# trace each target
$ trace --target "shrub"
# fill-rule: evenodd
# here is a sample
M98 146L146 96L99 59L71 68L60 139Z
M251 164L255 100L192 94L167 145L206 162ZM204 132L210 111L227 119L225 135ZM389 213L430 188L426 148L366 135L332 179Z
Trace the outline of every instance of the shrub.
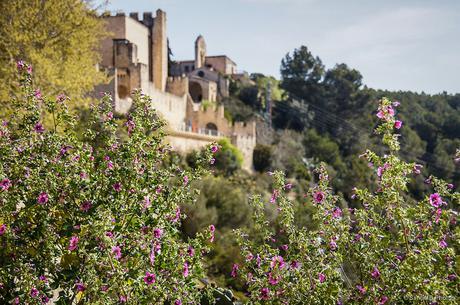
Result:
M55 292L59 295L57 304L89 303L94 304L145 304L150 303L199 304L200 294L197 281L203 274L202 255L208 251L208 242L213 239L213 227L192 239L182 240L179 232L182 216L179 203L193 202L196 194L189 184L205 172L202 165L212 159L209 149L195 170L185 171L170 162L164 162L168 149L163 144L163 123L157 120L149 98L139 92L134 93L135 110L130 114L123 126L129 136L124 142L119 139L111 108L111 98L106 94L92 112L92 128L85 131L86 143L78 140L74 129L75 121L66 108L66 98L62 95L54 100L43 97L38 90L33 89L28 67L19 61L23 98L16 101L16 116L0 127L0 302L6 304L46 304ZM42 125L41 118L46 112L54 119L50 127ZM99 143L93 148L89 143Z
M361 156L369 162L378 178L378 189L373 192L367 189L355 189L354 195L363 208L342 211L337 204L339 198L332 194L324 164L317 171L319 183L307 193L317 209L313 219L319 223L317 229L309 230L294 226L294 209L285 192L290 189L281 172L275 172L273 176L275 185L270 202L276 205L281 229L275 233L264 215L264 203L260 196L253 196L252 203L255 209L254 218L257 228L263 235L262 240L251 240L244 230L236 230L242 256L246 258L241 265L234 265L232 276L239 276L245 283L251 304L403 304L410 303L451 304L457 298L458 288L457 255L459 233L456 223L456 212L449 208L459 203L460 194L452 191L453 186L430 175L427 181L433 190L418 202L406 195L412 174L420 174L420 165L402 161L397 155L399 148L398 135L393 132L402 126L394 116L396 103L392 104L388 99L382 99L377 115L382 122L375 131L383 136L383 143L388 147L388 154L381 157L368 150Z

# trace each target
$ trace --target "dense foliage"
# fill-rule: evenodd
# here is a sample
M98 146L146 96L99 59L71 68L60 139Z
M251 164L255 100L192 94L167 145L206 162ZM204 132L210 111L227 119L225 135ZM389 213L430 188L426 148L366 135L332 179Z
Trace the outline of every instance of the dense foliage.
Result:
M31 68L21 61L17 65L20 72L22 95L15 101L16 111L11 120L1 125L0 136L0 302L11 304L45 304L53 297L58 298L57 304L85 303L92 304L146 304L155 299L157 303L200 304L199 279L204 275L202 257L208 250L208 245L214 238L214 225L192 238L183 239L180 230L183 215L180 204L192 203L197 195L190 185L205 173L202 165L211 162L212 153L217 151L217 146L210 147L197 162L195 169L184 170L172 163L167 163L168 149L163 143L163 125L152 108L150 98L138 92L134 93L135 108L123 124L128 136L124 142L120 140L117 124L113 118L111 98L107 94L92 110L91 128L85 130L85 141L78 140L75 128L75 119L66 108L67 96L59 95L56 99L43 97L32 85ZM47 130L41 122L45 113L53 118L53 127ZM99 143L95 147L88 143Z
M354 188L354 195L361 205L359 209L342 210L338 204L339 198L333 194L325 167L321 166L317 172L319 181L308 193L316 209L314 217L319 223L316 229L294 226L294 207L286 195L293 186L286 182L282 172L273 172L274 186L270 204L277 206L280 227L274 230L265 217L263 199L259 196L253 197L252 202L255 209L254 218L257 230L262 233L262 238L250 236L242 230L237 231L238 239L244 259L243 263L233 265L232 276L242 278L248 291L250 304L402 304L409 303L452 304L458 296L458 269L456 252L459 246L459 232L456 226L457 214L451 208L460 204L460 193L452 192L452 185L434 177L429 177L431 193L418 202L407 196L408 184L413 175L419 175L421 166L416 163L406 163L398 157L399 146L398 135L393 132L401 128L401 121L394 118L395 110L399 103L392 104L388 99L382 99L377 115L381 121L375 132L383 136L383 142L387 148L387 154L380 156L368 150L361 157L368 161L378 179L378 189L374 191L367 188Z

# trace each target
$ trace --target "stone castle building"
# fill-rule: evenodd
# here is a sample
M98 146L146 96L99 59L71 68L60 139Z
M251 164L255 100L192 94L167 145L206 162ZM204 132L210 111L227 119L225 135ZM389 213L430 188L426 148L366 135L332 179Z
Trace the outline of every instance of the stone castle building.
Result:
M151 13L143 13L142 20L137 13L132 13L128 16L121 12L114 15L104 14L100 17L105 20L107 29L110 35L101 42L100 50L102 58L99 68L105 70L110 76L110 83L101 85L95 90L110 92L113 96L115 111L123 114L128 112L132 104L130 94L132 90L138 88L151 97L155 108L168 124L168 141L173 149L182 152L198 149L209 143L226 137L241 151L244 157L243 168L250 171L252 167L252 155L256 140L256 122L237 122L233 124L224 117L224 106L217 103L229 94L229 79L237 75L236 64L226 56L208 56L206 52L206 42L200 35L195 42L195 59L174 63L168 71L168 44L166 30L167 24L166 13L158 9L155 16ZM205 107L205 103L212 106Z

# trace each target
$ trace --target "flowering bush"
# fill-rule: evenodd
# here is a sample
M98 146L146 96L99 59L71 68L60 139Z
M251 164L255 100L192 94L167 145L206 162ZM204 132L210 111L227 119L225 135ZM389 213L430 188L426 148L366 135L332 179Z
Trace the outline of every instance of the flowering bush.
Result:
M452 207L460 202L460 194L452 192L452 185L434 177L429 177L426 182L432 185L432 192L418 203L407 195L407 185L413 175L420 174L421 165L402 161L397 154L399 148L398 135L393 132L403 127L402 122L395 119L395 109L399 103L392 103L387 99L382 99L377 114L381 122L375 132L383 136L383 142L388 148L388 155L379 156L368 150L361 156L366 158L378 177L378 189L374 192L367 189L355 189L355 197L361 204L362 208L342 210L337 204L338 199L331 191L325 167L321 166L317 171L318 183L308 194L316 208L315 219L319 224L317 229L310 231L295 226L293 208L285 193L292 187L285 182L282 172L273 172L274 188L270 203L278 206L280 230L274 233L264 214L264 203L260 196L254 196L252 200L255 210L254 218L257 228L263 235L261 240L251 240L246 232L236 231L244 261L241 265L235 264L231 276L238 277L245 282L250 304L402 304L407 303L450 304L456 300L459 287L458 270L456 264L459 236L456 220L457 214Z
M189 187L192 180L199 179L205 170L203 165L189 171L163 163L168 149L163 143L162 123L151 108L151 100L139 92L134 93L135 108L123 125L129 136L124 142L119 139L116 123L112 115L111 97L105 94L98 106L93 107L91 126L85 133L86 142L78 141L74 119L67 110L65 96L61 95L54 99L45 98L38 89L33 89L30 76L31 70L24 62L18 62L23 99L15 101L17 110L11 121L2 123L0 131L0 303L17 304L46 304L54 296L58 304L88 303L93 304L149 304L153 303L186 304L198 304L200 299L198 278L203 275L202 257L208 250L208 244L214 237L214 227L200 234L194 239L182 240L179 229L183 216L178 204L194 201L195 192ZM215 146L210 148L199 164L210 163ZM50 118L50 123L46 125L43 119L45 115Z

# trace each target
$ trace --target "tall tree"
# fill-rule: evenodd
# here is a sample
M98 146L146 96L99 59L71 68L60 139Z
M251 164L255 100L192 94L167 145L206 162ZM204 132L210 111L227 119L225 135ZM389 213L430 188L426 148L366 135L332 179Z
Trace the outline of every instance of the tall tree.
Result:
M287 91L291 98L304 100L310 103L317 103L322 90L320 83L324 75L324 66L319 57L314 57L305 45L295 50L291 54L287 54L283 59L281 63L281 75L282 77L281 88Z
M21 59L32 64L34 71L33 75L35 85L49 94L57 94L63 92L75 98L80 97L93 89L94 85L103 81L104 75L96 69L99 60L99 56L96 48L105 31L103 21L97 17L96 9L87 1L79 0L29 0L25 1L9 0L1 0L0 5L1 16L0 21L0 102L5 103L17 77L14 62Z

